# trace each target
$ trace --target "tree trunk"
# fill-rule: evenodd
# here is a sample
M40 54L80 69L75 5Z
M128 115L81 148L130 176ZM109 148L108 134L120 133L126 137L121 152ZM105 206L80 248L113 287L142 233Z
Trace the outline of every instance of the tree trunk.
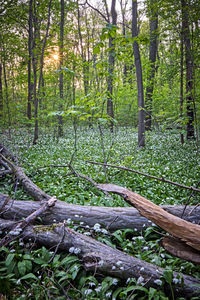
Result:
M126 280L129 278L142 278L146 288L152 287L156 289L162 289L163 287L156 283L156 280L160 280L163 275L164 269L124 253L118 250L77 232L70 228L66 227L64 223L62 224L56 224L53 226L27 226L19 236L26 241L31 241L35 244L42 245L48 248L55 248L64 251L68 251L73 248L78 254L79 258L81 258L83 265L87 271L104 274ZM198 285L200 285L200 281L188 275L181 274L183 280L175 285L172 283L175 296L176 297L184 296L185 299L189 299L196 294L198 296L200 295ZM0 218L0 229L4 231L10 229L14 226L15 222L7 221ZM164 287L170 294L170 288L166 282ZM179 273L174 272L172 277L176 278Z
M115 49L114 36L113 38L110 34L109 39L109 51L108 64L109 66L107 84L107 113L110 118L109 125L111 132L113 132L113 128L114 124L113 121L114 117L113 98L113 77L114 73L115 55ZM117 22L117 15L115 7L116 5L116 0L112 0L111 7L112 26L116 26Z
M188 14L189 6L186 0L181 0L182 12L182 24L183 36L185 47L186 72L186 92L187 112L187 119L188 117L187 126L187 139L191 139L195 138L194 129L194 106L193 85L193 60L191 50L190 32L189 23L189 19Z
M34 58L33 66L35 63L35 66L33 67L34 71L34 94L35 110L34 115L35 119L35 123L34 134L33 144L35 144L37 143L38 135L38 129L39 131L38 122L38 103L40 95L40 90L42 85L43 77L44 56L44 53L46 45L49 30L50 22L51 10L51 6L52 0L49 0L48 13L48 17L45 35L43 40L42 47L40 55L40 71L38 83L38 88L36 87L37 85L37 62L36 64L37 59L36 54L33 54ZM36 33L35 38L35 48L38 48L38 44L37 46L38 41L36 36L39 34L37 21L36 10L35 13L35 21L36 19L35 26Z
M180 35L181 43L180 52L181 57L180 64L180 113L181 123L181 127L182 129L182 125L183 121L182 122L183 114L183 104L184 100L183 95L183 81L184 73L183 58L184 54L183 47L183 28L181 28L181 37ZM184 136L182 132L180 136L181 142L181 144L184 144Z
M59 110L62 111L63 109L63 73L62 69L63 65L63 49L64 31L64 8L65 10L64 0L60 0L60 9L61 14L60 25L60 32L59 51L60 69L59 80L59 92L60 100L61 102L59 106ZM61 115L59 116L58 117L58 137L62 137L63 135L63 119Z
M91 228L97 223L101 224L105 228L112 232L116 230L129 228L141 232L153 224L146 218L140 215L136 209L132 207L109 207L87 206L68 204L65 202L57 200L56 206L51 209L49 213L45 213L41 215L42 224L47 225L54 223L64 222L66 220L70 219L75 223L84 222L84 227L88 225ZM17 221L21 220L40 208L41 204L37 201L26 201L9 199L9 196L0 193L0 205L1 215L4 219ZM189 206L186 210L184 216L184 220L198 224L200 217L200 207ZM181 217L184 207L183 205L172 206L168 205L169 206L161 206L165 211L176 216Z
M155 66L157 50L157 41L158 31L157 33L158 27L158 15L154 8L155 4L151 1L150 6L151 4L150 11L151 9L150 22L150 39L149 54L149 58L150 68L147 79L148 81L146 91L145 107L146 111L145 118L145 129L147 130L151 130L152 128L152 100L154 85L155 70Z
M136 71L137 80L138 98L138 147L144 147L145 145L145 135L144 114L144 99L143 84L142 71L140 55L139 47L138 43L136 39L138 35L137 22L137 1L132 1L132 35L133 39L135 39L133 43L133 48L135 61Z
M0 60L0 118L2 123L0 124L3 125L3 94L2 79L2 64Z
M32 24L33 16L33 0L30 0L29 3L29 30L28 47L29 54L28 57L28 95L27 112L27 116L30 121L31 117L31 107L33 90L33 86L31 78L31 66L32 56L33 38L33 22Z

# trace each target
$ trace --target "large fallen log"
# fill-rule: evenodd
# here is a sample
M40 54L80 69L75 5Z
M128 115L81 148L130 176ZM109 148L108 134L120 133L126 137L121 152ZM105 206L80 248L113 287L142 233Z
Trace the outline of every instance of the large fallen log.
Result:
M68 204L62 201L57 200L56 206L51 208L40 216L43 224L51 224L55 222L58 223L68 219L77 222L84 222L84 225L87 225L92 228L98 222L111 231L127 228L136 229L142 231L153 224L146 218L140 215L136 208L130 207L108 207L86 206ZM35 201L26 201L9 199L9 196L0 193L0 213L2 218L13 220L21 220L40 208L40 203ZM184 219L190 222L198 223L200 219L200 207L192 207L187 207L184 217ZM169 206L162 206L163 209L176 216L181 216L184 206Z
M162 289L162 281L164 285L164 288L170 292L170 288L163 278L163 273L164 269L124 253L114 248L112 248L82 234L78 233L62 224L57 224L50 226L27 226L20 235L24 240L42 245L52 249L54 247L60 250L72 252L76 254L81 258L85 269L92 272L105 274L122 279L135 278L146 287L153 287L157 289ZM181 275L182 280L178 280L180 274L174 272L173 274L174 282L172 282L175 297L184 296L184 299L189 299L195 295L200 296L198 285L200 285L200 281L190 276L182 274ZM14 222L0 219L0 230L9 230L16 223Z

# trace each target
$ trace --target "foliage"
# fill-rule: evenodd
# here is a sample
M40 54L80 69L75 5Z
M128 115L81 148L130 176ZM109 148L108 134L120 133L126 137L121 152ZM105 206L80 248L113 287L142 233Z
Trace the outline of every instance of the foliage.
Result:
M22 240L15 241L5 248L0 248L0 291L13 299L48 299L49 295L53 298L60 299L65 299L66 295L73 299L128 299L169 299L164 291L164 282L168 282L171 286L173 296L174 284L182 278L173 278L173 272L182 272L199 278L199 267L191 263L183 261L168 254L160 247L158 242L162 233L159 229L153 225L147 228L143 233L128 229L121 230L111 233L101 227L85 228L80 222L73 220L68 220L69 226L80 232L87 234L110 246L167 269L158 283L163 287L160 291L153 288L147 289L141 282L131 278L125 282L109 277L103 277L86 272L82 267L81 262L75 254L57 253L54 258L54 253L43 247L39 249L33 248L31 242L24 244ZM85 205L122 206L128 205L118 196L113 196L111 200L84 180L72 176L62 177L69 172L68 167L56 167L56 165L66 165L74 150L74 134L72 128L66 127L64 133L64 137L58 139L52 136L51 132L44 129L40 139L37 145L31 145L31 135L24 129L11 131L11 140L7 134L2 135L2 142L17 155L20 164L30 178L46 192L51 195L55 195L60 199L69 203ZM177 141L180 133L164 131L149 134L146 149L137 149L137 136L133 129L127 128L119 128L113 135L102 125L102 129L105 154L108 159L108 163L115 163L133 168L153 175L160 176L188 185L196 186L199 176L199 158L196 154L196 146L194 142L190 141L181 146ZM130 188L158 204L185 204L191 192L163 183L157 182L141 176L112 169L107 169L107 176L109 181ZM73 165L77 172L88 175L98 182L105 182L105 174L102 167L88 164L84 161L88 160L103 161L103 155L98 128L88 129L84 127L78 127L77 134L77 150L73 161ZM13 178L8 176L1 181L1 190L16 199L31 199L22 190L20 186L13 184ZM194 195L191 200L191 205L199 202L198 195Z

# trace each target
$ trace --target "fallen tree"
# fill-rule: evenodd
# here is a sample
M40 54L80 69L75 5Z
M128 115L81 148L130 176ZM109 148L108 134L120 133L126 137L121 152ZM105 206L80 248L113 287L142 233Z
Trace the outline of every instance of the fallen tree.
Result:
M68 251L76 253L82 261L84 268L96 274L100 273L126 280L133 277L138 280L140 277L140 283L146 287L153 287L157 289L162 289L162 281L167 292L170 294L170 286L164 281L163 276L164 269L129 255L118 250L77 232L69 228L64 224L53 224L55 225L43 226L27 226L20 235L20 238L38 245L43 245L49 248L56 248L59 243L59 250ZM172 277L176 279L177 284L172 283L175 296L184 296L185 299L189 299L195 295L200 295L198 288L200 281L190 276L174 272ZM15 226L15 222L0 219L0 230L8 230Z
M87 225L92 228L96 223L100 223L110 231L114 231L118 229L123 229L127 228L136 229L142 231L153 224L146 218L140 215L137 209L130 207L109 207L87 206L69 204L65 202L57 200L56 206L53 207L39 216L43 224L47 225L55 222L58 223L68 219L77 222L84 222L84 225ZM0 193L0 213L2 218L9 220L14 220L18 221L26 217L36 211L41 206L40 202L16 200L10 199L9 196ZM186 210L184 217L184 219L190 222L198 223L200 219L200 207L189 206ZM178 206L167 205L161 207L171 214L180 217L185 206Z
M58 249L67 251L71 248L76 249L76 253L81 258L86 269L94 272L98 272L125 279L132 277L142 280L146 287L152 286L159 289L158 279L162 281L163 269L128 255L118 250L107 246L93 239L74 231L66 226L65 223L46 226L30 226L28 222L24 226L16 225L16 221L0 219L0 229L5 230L11 229L11 233L7 235L12 236L12 232L19 227L24 229L16 234L21 236L24 240L31 239L35 243L49 247L55 247L57 252ZM194 262L200 263L199 252L199 235L194 235L200 231L199 225L193 224L187 221L183 220L161 208L141 196L126 189L118 186L106 184L95 184L96 187L107 193L113 192L122 195L127 202L136 207L139 213L143 215L143 225L144 221L148 223L147 218L173 235L180 241L184 242L188 248L183 252L188 251L186 257L182 255L181 251L175 251L171 241L164 241L163 244L170 253L170 247L173 247L171 253L180 252L179 257L185 257L194 258ZM38 211L42 213L44 207L44 203L50 200L50 196L36 186L26 175L23 170L10 161L2 155L0 156L4 163L10 168L17 179L31 196L40 201ZM195 284L200 284L198 280L189 276L181 274L184 284L179 281L174 287L175 295L182 296L189 298L196 293L200 295L197 286L192 286ZM15 220L19 217L19 206L17 207L17 202L13 200L10 206L8 196L2 196L4 200L1 203L2 213L3 217L11 218L8 212L14 208L12 215ZM57 200L55 208L45 207L45 216L41 215L43 222L47 215L51 215L53 210L57 209L58 205L65 204ZM109 221L108 228L117 220L118 216L116 215ZM119 208L118 215L123 210L131 210L128 208ZM189 217L195 212L199 208L193 208ZM57 215L63 210L63 206L57 211ZM29 216L29 212L34 214L34 212L29 211L26 218L30 220ZM81 212L80 216L83 215L83 207L81 207ZM79 221L83 221L83 219L78 217ZM116 261L120 262L116 267ZM175 278L179 275L174 273ZM196 251L194 256L192 251ZM107 208L104 209L108 212Z

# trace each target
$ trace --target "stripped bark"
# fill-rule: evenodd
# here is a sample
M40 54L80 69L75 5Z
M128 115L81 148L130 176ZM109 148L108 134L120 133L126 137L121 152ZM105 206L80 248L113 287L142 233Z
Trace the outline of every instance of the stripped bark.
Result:
M193 224L182 219L167 212L160 207L143 197L138 194L131 191L125 188L116 185L110 184L100 184L98 186L108 192L112 192L120 195L130 204L137 208L140 214L146 217L172 235L178 238L182 241L196 250L200 250L200 226L196 224Z
M30 238L35 243L51 249L59 244L59 250L68 251L72 246L79 252L78 256L82 259L83 264L86 270L91 271L96 273L100 273L119 278L125 280L133 277L137 279L141 276L143 279L143 284L146 287L153 287L157 289L163 289L160 285L156 284L156 280L162 280L163 273L164 269L146 262L103 244L102 243L75 231L67 227L64 228L64 237L63 234L63 224L59 224L52 226L27 226L19 237L30 242ZM196 295L200 295L198 288L200 281L188 275L181 274L184 283L179 282L175 285L173 285L175 296L184 296L185 299L189 299L196 294ZM13 224L13 222L0 219L0 230L8 230ZM166 282L164 288L170 292L170 288ZM178 277L178 273L174 272L174 278ZM59 243L62 235L62 242Z

